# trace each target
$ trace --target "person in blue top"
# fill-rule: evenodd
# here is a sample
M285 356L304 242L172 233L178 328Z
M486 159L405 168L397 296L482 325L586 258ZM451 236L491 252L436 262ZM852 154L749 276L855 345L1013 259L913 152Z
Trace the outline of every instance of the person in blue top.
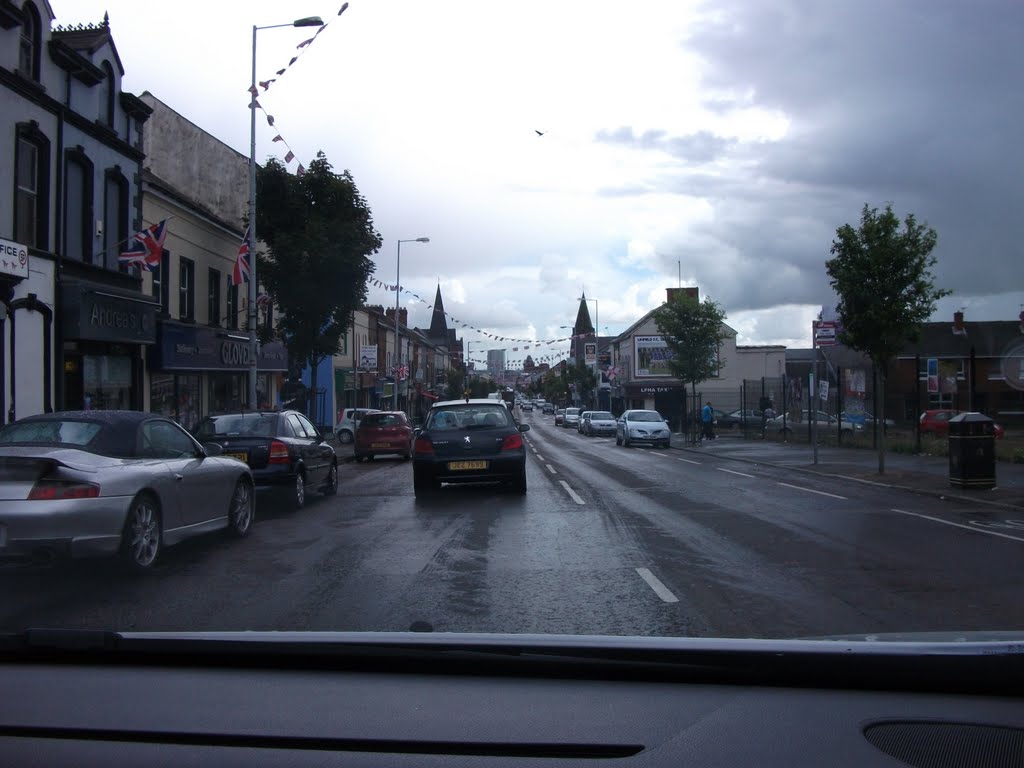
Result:
M715 439L713 428L714 420L714 415L711 402L708 400L702 410L703 435L705 439L711 440Z

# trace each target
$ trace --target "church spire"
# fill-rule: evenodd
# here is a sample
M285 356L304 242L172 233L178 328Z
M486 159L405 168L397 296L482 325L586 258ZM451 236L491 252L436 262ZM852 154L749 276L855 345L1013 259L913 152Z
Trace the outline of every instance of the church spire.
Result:
M429 336L438 338L442 337L447 338L448 334L448 330L441 292L439 283L438 283L435 296L429 332Z

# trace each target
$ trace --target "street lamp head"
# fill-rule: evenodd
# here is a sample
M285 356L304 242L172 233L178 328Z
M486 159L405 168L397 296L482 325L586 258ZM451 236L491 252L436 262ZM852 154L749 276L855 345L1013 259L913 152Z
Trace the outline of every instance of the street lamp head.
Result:
M419 237L421 238L416 238L416 242L424 243L428 243L430 238L426 237Z
M319 16L309 16L311 17L306 17L295 20L292 25L295 27L319 27L325 24Z

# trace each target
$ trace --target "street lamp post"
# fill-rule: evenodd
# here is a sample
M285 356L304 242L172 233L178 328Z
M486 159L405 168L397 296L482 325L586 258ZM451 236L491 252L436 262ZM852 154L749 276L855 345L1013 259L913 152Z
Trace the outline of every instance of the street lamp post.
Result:
M397 240L397 247L396 274L396 281L395 290L396 294L395 309L395 354L393 394L393 410L398 411L398 380L401 363L401 352L399 332L400 275L400 257L401 243L410 242L429 243L429 237L420 237L415 239Z
M256 46L258 30L282 27L319 27L325 24L319 16L301 18L287 24L252 27L251 97L250 110L251 115L249 171L249 207L248 250L249 272L247 321L249 334L249 362L248 405L251 410L258 409L257 394L257 366L258 348L256 326L257 319L256 258L256 111L257 107L256 70Z

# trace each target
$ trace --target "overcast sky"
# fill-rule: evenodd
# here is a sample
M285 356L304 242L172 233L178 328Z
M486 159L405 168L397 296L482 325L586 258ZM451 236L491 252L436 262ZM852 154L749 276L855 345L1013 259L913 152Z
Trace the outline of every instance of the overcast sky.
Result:
M143 3L133 0L51 0L57 23L100 21L106 9L125 72L125 90L150 92L218 138L248 155L251 27L291 22L295 15L320 15L329 25L260 100L299 159L307 163L321 149L338 170L348 168L369 202L386 246L375 257L378 279L395 283L396 240L428 236L432 242L402 246L401 284L430 300L440 279L446 310L460 320L500 336L545 339L565 336L584 290L603 333L618 333L662 301L668 286L693 285L723 305L741 343L810 346L810 323L823 303L834 302L824 268L836 226L857 222L863 203L912 213L938 230L936 282L956 292L941 303L936 320L965 307L968 320L1016 318L1024 302L1024 256L1016 226L1023 212L1024 4L1017 0L778 0L623 2L560 0L353 0L344 14L325 0ZM257 78L263 80L285 65L311 30L284 28L259 32ZM257 159L284 153L271 141L276 130L258 122ZM430 310L405 295L413 325L427 326ZM394 306L394 295L372 288L369 301Z

